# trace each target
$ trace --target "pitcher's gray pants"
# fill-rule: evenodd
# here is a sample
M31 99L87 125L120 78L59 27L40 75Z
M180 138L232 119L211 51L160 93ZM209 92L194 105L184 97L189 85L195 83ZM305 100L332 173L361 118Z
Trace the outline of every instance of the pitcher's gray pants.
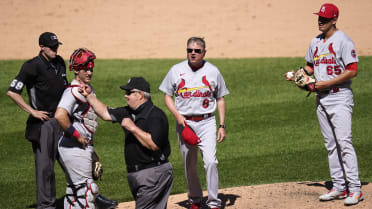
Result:
M361 183L359 177L357 156L352 143L352 121L353 107L354 105L352 92L348 89L342 89L344 90L334 94L330 94L323 97L319 96L317 98L317 114L320 127L322 134L324 137L324 143L328 153L329 167L334 189L341 191L346 190L345 179L350 183L348 185L350 192L360 192ZM346 176L343 175L345 171Z

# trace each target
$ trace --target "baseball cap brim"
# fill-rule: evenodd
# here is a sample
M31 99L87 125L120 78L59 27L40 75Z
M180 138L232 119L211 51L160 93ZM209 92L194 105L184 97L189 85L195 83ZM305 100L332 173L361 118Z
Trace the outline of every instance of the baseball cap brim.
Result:
M46 47L50 47L51 48L55 47L59 45L64 45L60 42L57 42L57 43L46 45Z
M126 90L138 89L139 90L150 93L150 86L148 82L142 77L132 77L128 82L126 85L120 86L121 89Z
M332 16L328 16L322 13L318 13L320 12L316 13L312 13L314 14L322 17L330 19L335 17Z
M119 87L123 90L130 90L135 89L131 86L129 85L124 85Z

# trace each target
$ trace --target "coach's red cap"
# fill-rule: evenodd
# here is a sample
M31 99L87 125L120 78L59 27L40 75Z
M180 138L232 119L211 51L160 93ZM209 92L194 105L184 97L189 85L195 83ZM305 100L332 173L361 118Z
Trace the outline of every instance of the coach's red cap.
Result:
M190 145L197 145L200 141L200 139L190 127L186 124L185 125L185 126L181 134L182 137L184 141L185 142Z
M339 12L338 8L333 4L327 3L325 4L323 4L320 9L318 13L313 13L315 14L325 18L333 18L338 17L339 13Z

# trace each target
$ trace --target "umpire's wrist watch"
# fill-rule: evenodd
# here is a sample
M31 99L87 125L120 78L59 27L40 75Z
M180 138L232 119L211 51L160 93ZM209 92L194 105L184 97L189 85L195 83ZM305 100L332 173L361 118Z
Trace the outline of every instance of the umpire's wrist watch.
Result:
M226 126L225 125L221 125L220 123L219 128L224 128L225 130Z

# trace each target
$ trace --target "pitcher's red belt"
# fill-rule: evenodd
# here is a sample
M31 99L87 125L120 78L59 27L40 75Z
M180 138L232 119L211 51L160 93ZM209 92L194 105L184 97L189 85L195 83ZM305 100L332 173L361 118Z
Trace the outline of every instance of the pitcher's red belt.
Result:
M320 94L323 94L336 93L340 91L340 88L332 88L332 89L325 91L319 91Z

